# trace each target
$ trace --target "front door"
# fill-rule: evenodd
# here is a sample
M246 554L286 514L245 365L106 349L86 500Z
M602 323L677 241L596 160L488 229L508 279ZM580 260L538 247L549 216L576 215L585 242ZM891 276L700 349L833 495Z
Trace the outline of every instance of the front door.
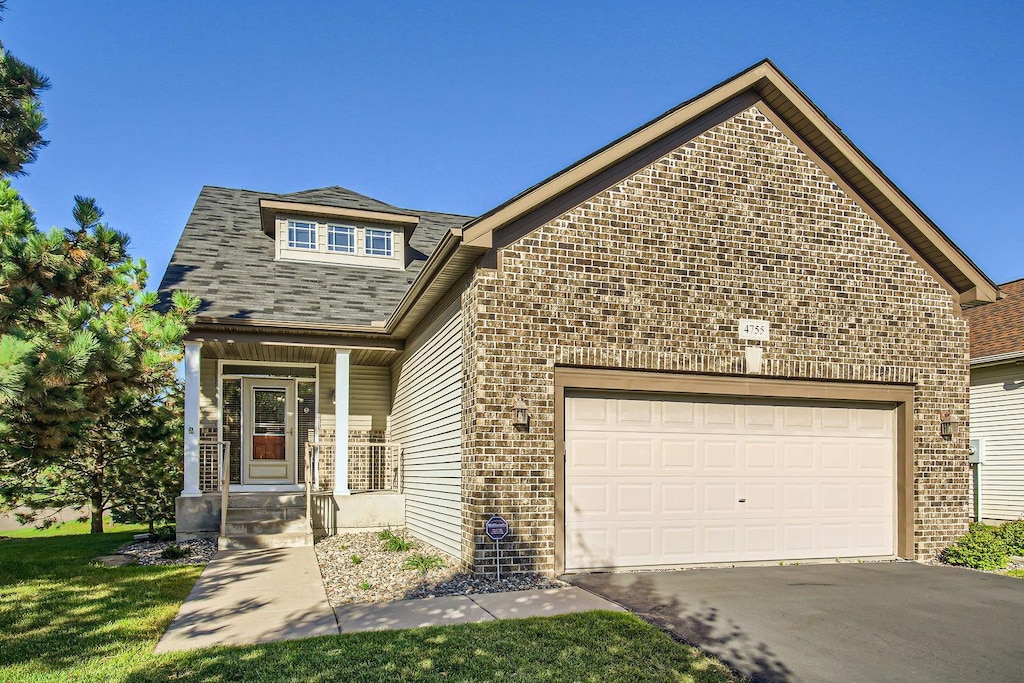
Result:
M243 383L243 410L245 429L242 453L242 484L292 484L296 483L295 394L295 382L291 380L261 379L245 379Z

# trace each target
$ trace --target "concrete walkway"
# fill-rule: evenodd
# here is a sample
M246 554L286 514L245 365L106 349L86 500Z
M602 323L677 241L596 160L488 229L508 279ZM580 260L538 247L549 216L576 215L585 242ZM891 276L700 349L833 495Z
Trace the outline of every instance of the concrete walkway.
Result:
M422 627L434 625L447 625L495 620L547 616L593 610L625 611L622 607L577 587L433 598L382 603L345 605L335 608L340 631L346 633Z
M338 633L337 622L328 601L313 547L306 546L275 549L220 551L206 567L155 649L157 653L222 645L235 645L297 639Z
M259 643L365 631L399 629L537 616L546 616L597 609L623 611L621 607L578 587L465 596L457 596L368 604L347 605L332 609L328 602L313 547L288 548L218 552L203 572L155 649L157 653L215 646Z

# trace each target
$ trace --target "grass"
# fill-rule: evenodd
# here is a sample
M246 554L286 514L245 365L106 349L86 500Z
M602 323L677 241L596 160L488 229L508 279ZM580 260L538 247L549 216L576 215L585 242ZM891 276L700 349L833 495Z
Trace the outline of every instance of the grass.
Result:
M1018 578L1024 578L1024 569L1015 569L1011 570L1005 571L1005 575L1008 576Z
M244 647L224 647L161 655L152 654L153 647L201 571L197 566L103 568L91 562L95 556L107 553L131 539L131 531L115 527L105 536L55 535L50 531L0 542L0 682L105 681L135 683L150 681L495 681L699 681L707 683L736 680L724 667L693 649L677 643L656 628L629 614L602 612L399 631L356 634Z

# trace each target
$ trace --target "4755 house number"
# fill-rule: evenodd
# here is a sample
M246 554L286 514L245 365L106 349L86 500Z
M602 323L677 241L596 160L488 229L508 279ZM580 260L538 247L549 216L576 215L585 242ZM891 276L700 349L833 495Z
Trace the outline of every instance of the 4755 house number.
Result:
M770 334L770 326L769 321L752 319L740 319L738 323L738 331L739 339L744 340L751 340L768 341Z

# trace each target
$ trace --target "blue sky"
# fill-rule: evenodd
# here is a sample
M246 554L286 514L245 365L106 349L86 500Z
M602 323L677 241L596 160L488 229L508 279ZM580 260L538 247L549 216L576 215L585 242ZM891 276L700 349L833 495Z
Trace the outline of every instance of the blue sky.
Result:
M522 2L184 2L11 0L0 33L6 48L49 75L54 87L43 96L51 144L15 185L32 205L42 226L68 226L74 194L96 197L111 225L132 235L132 254L146 258L156 287L202 184L281 192L338 184L403 207L480 214L657 115L768 56L997 283L1024 277L1020 206L1023 195L1024 3L1012 2Z

